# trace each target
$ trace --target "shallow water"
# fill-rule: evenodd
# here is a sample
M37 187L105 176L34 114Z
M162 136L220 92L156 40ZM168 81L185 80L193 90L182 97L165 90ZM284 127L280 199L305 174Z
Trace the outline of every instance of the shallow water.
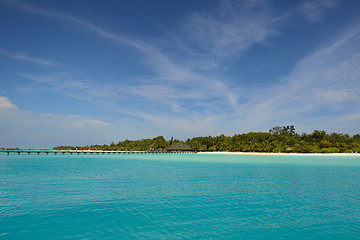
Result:
M201 155L166 155L126 155L100 156L0 155L0 239L222 239L360 239L360 157L295 156Z

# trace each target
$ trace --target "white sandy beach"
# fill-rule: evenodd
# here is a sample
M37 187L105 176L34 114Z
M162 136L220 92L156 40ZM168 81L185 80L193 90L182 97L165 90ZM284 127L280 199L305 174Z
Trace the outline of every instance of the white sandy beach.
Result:
M360 153L274 153L254 152L199 152L196 154L214 154L233 155L264 155L283 156L339 156L344 157L348 156L355 157L353 156L360 157Z

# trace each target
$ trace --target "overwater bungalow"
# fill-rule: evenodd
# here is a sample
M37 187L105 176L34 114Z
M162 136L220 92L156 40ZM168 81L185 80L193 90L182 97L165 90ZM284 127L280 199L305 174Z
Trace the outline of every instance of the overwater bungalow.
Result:
M179 152L192 151L192 148L188 145L184 143L178 142L171 145L171 146L167 148L167 151L172 152Z

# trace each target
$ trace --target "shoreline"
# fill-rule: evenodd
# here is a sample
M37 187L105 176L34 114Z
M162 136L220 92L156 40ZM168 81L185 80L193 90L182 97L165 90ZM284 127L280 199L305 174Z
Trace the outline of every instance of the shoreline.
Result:
M197 152L197 154L202 154L207 155L205 154L210 154L217 155L215 154L222 155L259 155L278 156L330 156L349 157L360 157L360 153L275 153L257 152Z

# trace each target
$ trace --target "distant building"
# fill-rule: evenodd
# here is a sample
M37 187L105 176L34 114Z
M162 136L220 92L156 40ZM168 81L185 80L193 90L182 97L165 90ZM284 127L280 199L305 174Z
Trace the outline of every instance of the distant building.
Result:
M184 143L178 142L171 145L171 146L167 148L167 151L173 152L184 151L192 151L191 147L188 145Z
M289 147L286 149L286 152L293 152L293 148Z
M51 150L48 148L38 148L38 150Z

